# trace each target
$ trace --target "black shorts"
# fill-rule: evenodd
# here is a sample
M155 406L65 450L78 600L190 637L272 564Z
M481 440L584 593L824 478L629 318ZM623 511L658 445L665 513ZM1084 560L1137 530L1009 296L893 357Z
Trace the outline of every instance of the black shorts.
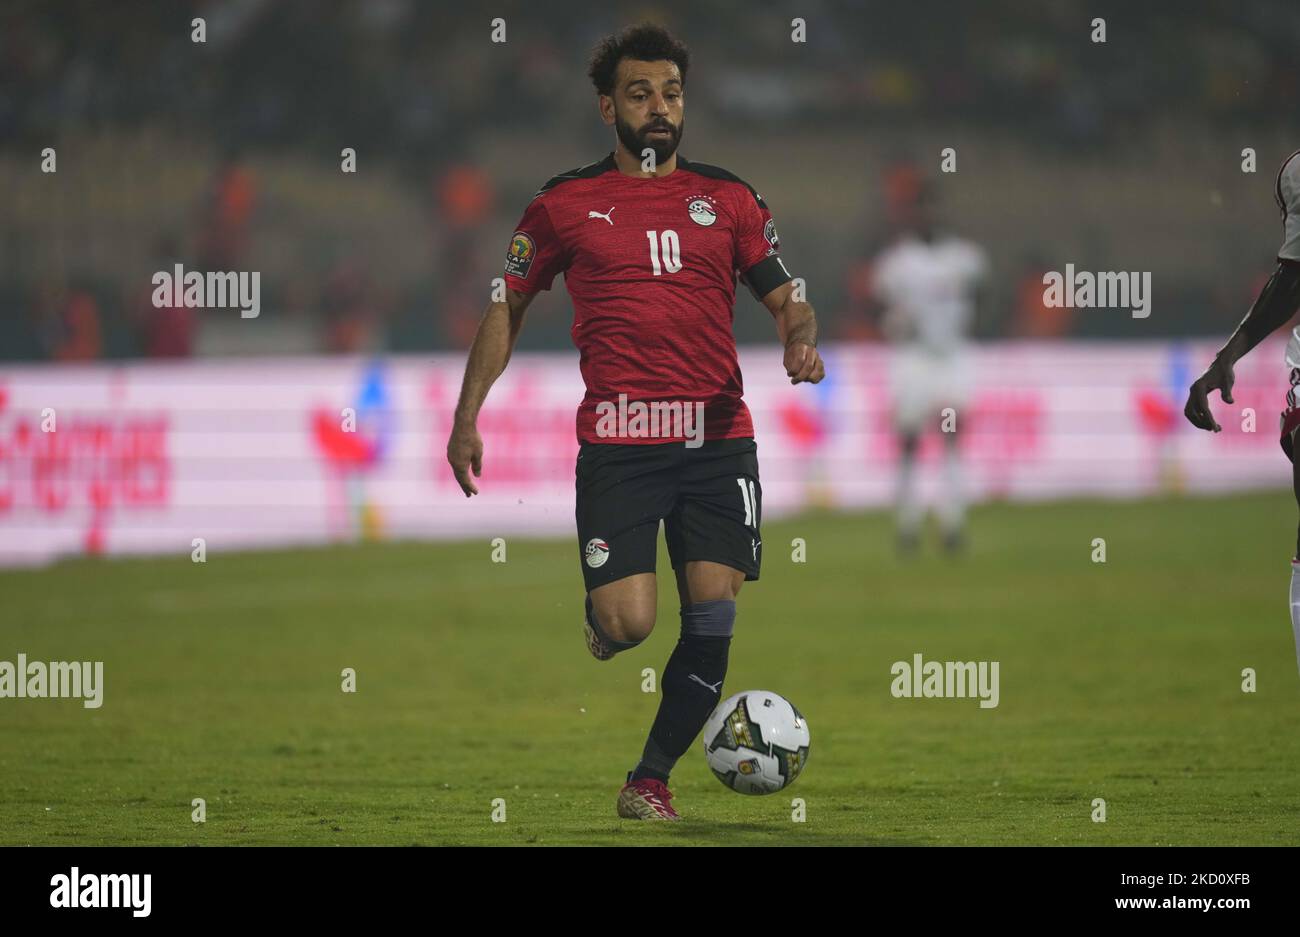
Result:
M749 437L708 441L693 449L680 442L641 445L581 443L576 466L576 516L580 558L587 591L634 574L656 571L658 526L663 520L673 569L692 561L712 561L744 572L746 580L757 580L761 564L761 497L755 440Z

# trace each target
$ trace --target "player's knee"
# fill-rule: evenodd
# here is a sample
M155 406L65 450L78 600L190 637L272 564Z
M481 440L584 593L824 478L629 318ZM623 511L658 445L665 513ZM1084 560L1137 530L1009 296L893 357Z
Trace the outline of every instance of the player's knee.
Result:
M692 601L683 606L687 608L697 605L716 602L730 602L734 608L737 595L744 581L742 573L736 582L725 580L701 584L697 582L691 589Z
M652 632L655 622L654 612L641 609L620 610L611 615L607 633L616 641L634 645L643 642Z
M684 608L700 603L720 601L729 601L733 603L733 618L735 600L746 579L742 571L720 564L708 562L692 562L687 564L684 573L678 576L678 592Z
M630 647L643 642L652 631L655 623L655 608L642 602L603 598L588 600L588 613L596 620L592 623L608 640Z

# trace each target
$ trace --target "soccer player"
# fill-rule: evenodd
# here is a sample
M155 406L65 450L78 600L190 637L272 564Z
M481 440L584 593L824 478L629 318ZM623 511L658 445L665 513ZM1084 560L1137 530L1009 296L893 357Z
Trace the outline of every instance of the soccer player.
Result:
M1185 416L1195 427L1216 432L1222 431L1209 409L1208 394L1217 389L1223 401L1232 405L1233 365L1266 337L1291 319L1300 305L1300 150L1285 160L1279 171L1275 187L1275 197L1283 218L1284 240L1276 259L1276 267L1249 311L1206 370L1190 387ZM1300 408L1297 401L1297 388L1300 384L1300 330L1300 325L1292 330L1285 354L1290 386L1280 424L1280 445L1293 466L1293 487L1296 499L1300 505L1300 466L1295 457L1295 436L1300 424ZM1297 653L1297 663L1300 667L1300 531L1298 527L1296 552L1291 560L1290 610Z
M925 511L917 493L917 455L922 434L928 428L943 430L944 446L943 493L937 510L945 546L952 553L963 544L965 507L956 429L961 421L956 412L964 403L969 390L969 366L965 348L980 286L988 265L983 250L973 242L939 232L934 221L932 192L923 186L907 214L900 237L875 260L873 278L874 298L883 311L882 332L893 345L890 372L890 389L900 452L895 501L899 551L910 554L918 546ZM954 418L945 426L944 408L954 408Z
M784 347L784 370L793 384L823 380L814 310L800 298L780 256L774 221L756 190L726 170L676 155L683 131L688 52L666 29L643 23L599 43L589 66L602 120L614 129L615 150L598 162L555 176L532 198L511 240L505 263L506 301L489 304L472 345L448 448L448 459L466 496L475 495L484 451L475 421L491 385L507 365L531 299L562 272L575 310L572 330L587 391L577 412L576 512L578 551L586 586L584 633L589 653L603 661L643 643L656 624L656 539L662 519L680 600L681 632L660 681L662 700L640 758L617 797L617 813L631 819L678 820L666 782L721 698L740 587L760 575L762 495L752 423L746 406L731 323L737 277L769 309Z

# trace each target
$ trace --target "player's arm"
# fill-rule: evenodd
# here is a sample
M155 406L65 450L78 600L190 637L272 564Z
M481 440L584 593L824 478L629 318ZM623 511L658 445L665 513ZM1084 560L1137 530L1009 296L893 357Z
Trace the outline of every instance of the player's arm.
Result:
M470 349L462 386L447 447L447 457L457 480L467 497L479 493L469 474L478 477L481 473L483 443L476 426L477 417L491 387L507 366L523 326L526 311L535 294L506 289L506 301L491 303L483 314Z
M747 194L741 193L737 209L739 221L736 227L736 269L741 272L741 279L754 297L760 300L774 317L780 339L784 347L784 366L792 384L807 382L818 383L824 376L824 366L816 347L818 331L814 310L810 304L796 298L795 283L779 255L780 244L770 211L755 190L749 189Z
M795 281L791 280L771 290L762 297L762 301L774 317L780 339L784 347L784 366L792 384L803 382L819 383L825 375L824 364L816 347L818 328L814 310L810 303L795 298Z
M1289 321L1300 306L1300 262L1279 258L1276 268L1249 311L1207 369L1190 387L1185 416L1196 427L1217 432L1222 429L1211 414L1208 398L1210 392L1218 390L1224 403L1233 404L1231 392L1234 381L1233 365L1271 333Z

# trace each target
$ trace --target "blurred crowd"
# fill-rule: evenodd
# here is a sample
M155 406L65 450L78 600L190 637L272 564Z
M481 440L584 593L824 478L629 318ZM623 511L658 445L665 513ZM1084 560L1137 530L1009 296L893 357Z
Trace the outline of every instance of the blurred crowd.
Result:
M503 132L524 140L568 137L598 157L609 148L608 132L593 119L585 53L599 38L641 18L661 19L707 56L697 61L714 103L689 115L738 135L758 123L790 133L847 134L881 123L917 127L958 119L1004 135L1011 145L1106 157L1122 151L1133 128L1174 114L1222 129L1266 126L1297 87L1300 7L1289 0L1133 4L1110 0L1003 0L991 3L808 0L798 12L814 25L799 56L790 53L788 17L775 29L770 14L741 1L583 4L503 2L492 9L437 0L9 0L0 11L0 163L6 171L59 141L150 136L161 158L192 166L201 184L182 210L160 210L129 234L68 238L57 250L39 251L50 230L0 210L0 245L14 248L0 265L0 358L184 357L200 351L202 321L192 308L156 306L141 270L280 268L265 285L267 314L298 324L312 351L346 352L466 347L513 220L539 181L568 166L517 166L481 159ZM292 221L290 195L270 196L266 166L305 181L293 198L328 208L331 195L306 181L336 171L339 140L383 151L392 186L418 217L404 236L423 275L395 275L388 242L354 243L324 235L311 219ZM889 236L891 206L905 202L915 169L895 166L872 182L876 218L862 205L863 251L845 259L818 309L831 336L870 336L872 326L859 314L869 279L869 250ZM1042 255L1022 248L1001 266L1000 315L979 325L981 335L1059 336L1076 332L1069 311L1042 307ZM493 15L506 19L509 54L497 54L484 39ZM1089 42L1089 22L1107 19L1107 43ZM566 329L542 330L544 345L563 345ZM192 18L205 19L205 42L192 42ZM143 267L114 260L118 251L139 254Z
M747 2L549 4L502 1L494 10L442 0L9 0L0 10L0 140L34 140L69 123L167 123L222 139L293 146L340 137L393 139L414 166L442 156L448 143L499 124L504 109L513 125L553 130L559 103L588 100L587 89L573 77L571 63L608 32L647 16L669 22L682 36L707 39L709 73L728 105L717 117L741 127L756 117L834 126L880 113L917 121L972 114L1029 134L1052 128L1071 145L1100 143L1125 129L1123 120L1182 110L1239 124L1276 113L1278 99L1290 100L1300 73L1294 53L1300 10L1288 0L1256 0L1248 4L1185 0L1177 4L1130 4L1117 0L999 0L981 5L945 0L809 0L793 12L809 21L805 56L790 57L788 32ZM507 20L510 55L487 55L481 40L495 15ZM188 23L197 15L207 20L206 39L195 56ZM1092 43L1090 23L1097 17L1109 21L1105 44Z

